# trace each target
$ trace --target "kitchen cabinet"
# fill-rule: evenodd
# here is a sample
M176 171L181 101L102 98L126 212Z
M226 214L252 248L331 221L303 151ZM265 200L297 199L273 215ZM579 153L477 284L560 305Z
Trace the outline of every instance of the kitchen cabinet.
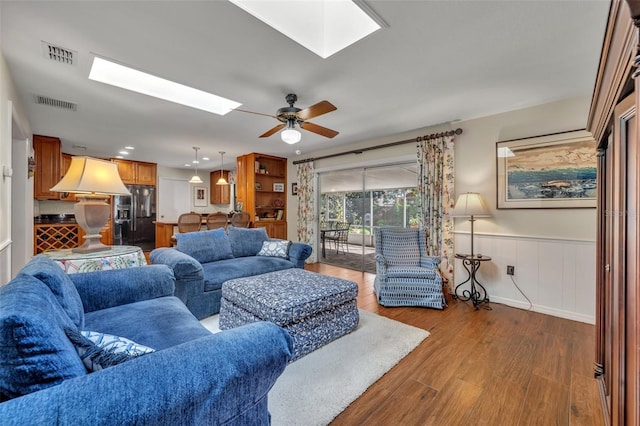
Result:
M287 239L286 212L287 200L286 196L287 176L287 159L285 158L256 153L252 153L237 157L237 196L238 202L242 203L242 210L250 213L253 220L252 227L265 227L270 238Z
M34 198L40 200L60 200L59 193L50 191L53 186L58 183L61 177L61 142L59 138L37 135L33 135L33 143L36 165L34 176Z
M120 159L116 159L112 158L111 161L117 164L120 176L124 184L128 184L151 185L155 186L157 181L157 163L152 163L142 162Z
M229 176L229 171L225 170L219 170L217 171L212 171L210 174L210 204L230 204L230 185L215 185L221 176L228 182Z
M72 156L68 154L62 153L61 155L60 180L66 174L70 166ZM68 193L59 193L59 199L62 201L77 201L77 196L73 193Z

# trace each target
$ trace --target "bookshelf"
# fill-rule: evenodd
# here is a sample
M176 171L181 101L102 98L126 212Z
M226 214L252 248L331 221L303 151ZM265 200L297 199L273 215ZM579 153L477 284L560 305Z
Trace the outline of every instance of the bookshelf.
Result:
M287 185L287 159L285 158L256 153L252 153L237 157L237 196L238 202L242 203L242 210L249 212L252 218L252 227L264 227L271 238L287 239L286 211L287 205L286 189Z

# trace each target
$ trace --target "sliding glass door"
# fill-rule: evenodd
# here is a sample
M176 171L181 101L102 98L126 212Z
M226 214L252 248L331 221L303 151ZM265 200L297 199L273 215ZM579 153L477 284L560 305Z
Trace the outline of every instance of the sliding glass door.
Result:
M319 191L320 195L319 206L319 247L325 247L319 258L322 262L364 271L375 273L373 226L417 226L418 220L417 189L417 166L415 162L407 163L327 172L319 174Z

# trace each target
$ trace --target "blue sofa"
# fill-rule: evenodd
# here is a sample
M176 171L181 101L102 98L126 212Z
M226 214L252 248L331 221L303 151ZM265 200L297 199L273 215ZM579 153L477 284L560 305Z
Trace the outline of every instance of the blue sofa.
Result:
M177 248L159 248L152 251L150 255L151 264L164 264L172 269L176 279L176 296L180 298L194 315L199 319L219 313L222 294L222 284L231 279L242 278L295 267L304 269L305 260L312 254L312 247L304 243L270 239L264 228L243 228L229 227L226 232L222 229L180 234L176 234ZM285 251L272 253L263 251L266 241L284 245Z
M174 425L181 424L218 425L267 425L270 421L267 405L267 394L290 360L292 349L292 339L283 329L266 322L213 334L204 328L179 299L174 296L174 278L171 270L161 264L118 270L66 275L56 263L42 256L36 256L21 271L18 276L0 289L0 423L4 425ZM91 330L127 338L156 350L89 374L70 337L80 330Z

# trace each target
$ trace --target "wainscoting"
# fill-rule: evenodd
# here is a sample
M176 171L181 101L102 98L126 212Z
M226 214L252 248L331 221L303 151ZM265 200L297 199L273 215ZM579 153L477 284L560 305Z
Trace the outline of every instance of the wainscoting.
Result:
M492 261L482 263L477 275L478 279L486 288L491 301L528 310L529 303L518 290L506 272L507 265L513 265L515 269L514 282L532 302L532 310L538 312L591 324L595 324L595 241L587 241L475 233L474 252L492 257ZM470 253L470 233L456 232L455 237L456 253ZM455 271L455 284L465 281L468 275L460 260L456 260Z

